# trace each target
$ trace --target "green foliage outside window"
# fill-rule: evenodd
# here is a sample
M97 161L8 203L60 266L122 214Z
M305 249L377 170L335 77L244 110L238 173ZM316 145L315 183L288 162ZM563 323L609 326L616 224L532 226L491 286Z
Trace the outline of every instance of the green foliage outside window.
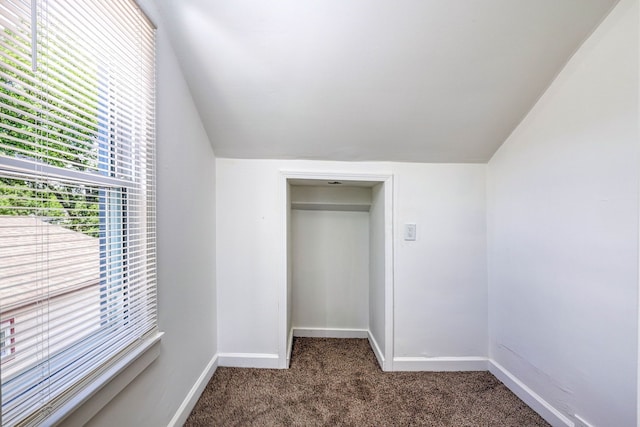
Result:
M48 54L40 54L39 63L48 73L34 73L31 68L30 47L10 42L17 39L15 34L5 29L0 49L1 62L0 69L0 155L34 160L55 167L85 171L96 171L98 167L98 138L99 134L98 101L98 80L97 71L78 68L71 69L68 64L75 58L81 63L81 52L70 52L50 41L47 46ZM77 185L72 185L54 181L40 182L0 176L0 215L24 216L35 215L47 221L96 237L99 230L99 188ZM56 101L62 97L64 102Z

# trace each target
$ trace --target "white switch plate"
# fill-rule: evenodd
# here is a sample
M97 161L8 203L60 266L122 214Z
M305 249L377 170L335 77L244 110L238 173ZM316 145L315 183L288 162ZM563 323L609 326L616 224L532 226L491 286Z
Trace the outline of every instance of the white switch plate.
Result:
M410 223L406 223L408 224L405 224L404 240L407 241L415 241L417 237L417 231L416 224Z

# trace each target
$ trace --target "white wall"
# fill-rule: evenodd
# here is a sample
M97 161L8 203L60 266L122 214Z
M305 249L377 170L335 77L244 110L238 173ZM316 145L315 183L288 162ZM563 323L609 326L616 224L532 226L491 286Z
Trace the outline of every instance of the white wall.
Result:
M163 23L158 21L154 8L142 2L159 27L157 37L158 88L157 111L157 227L158 249L158 310L160 330L165 332L161 344L161 353L157 360L151 365L89 422L89 426L125 426L154 427L167 425L216 352L216 306L214 246L215 236L215 158L168 40Z
M293 293L292 303L293 317L293 327L298 328L341 329L368 329L369 325L369 216L368 212L292 210Z
M385 345L385 255L385 220L384 216L385 210L385 199L384 184L378 184L372 188L371 206L369 214L369 330L372 336L379 348L381 353L384 353Z
M418 241L403 242L401 233L395 233L395 354L405 356L487 356L485 175L486 165L472 164L426 164L218 159L216 161L217 229L217 274L218 298L225 303L219 306L219 350L224 353L278 354L279 330L279 311L278 296L287 280L284 266L286 197L282 188L281 170L315 172L394 174L395 226L397 231L405 221L418 223Z
M485 165L431 165L407 164L399 168L395 181L394 199L396 212L395 225L395 350L394 357L471 357L487 355L487 297L486 268ZM417 223L417 241L403 241L404 223Z
M638 0L623 0L576 54L534 108L491 160L488 169L489 298L490 357L573 422L575 413L594 426L637 426L636 407L638 292L638 208L639 156L638 137L639 51Z

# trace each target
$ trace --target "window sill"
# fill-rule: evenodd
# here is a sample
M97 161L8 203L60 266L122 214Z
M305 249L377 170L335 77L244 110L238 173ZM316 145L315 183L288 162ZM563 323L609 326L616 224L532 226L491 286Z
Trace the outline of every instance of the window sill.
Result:
M44 425L59 425L64 422L64 426L83 426L153 362L160 355L160 343L163 332L159 332L148 338L133 351L123 357L90 383L79 393L71 399L67 403L51 413L44 421Z

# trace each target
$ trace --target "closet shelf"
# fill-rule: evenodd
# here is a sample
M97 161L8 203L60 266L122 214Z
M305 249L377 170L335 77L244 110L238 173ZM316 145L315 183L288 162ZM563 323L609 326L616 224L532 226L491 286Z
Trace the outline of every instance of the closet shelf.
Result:
M298 210L305 210L328 211L348 211L365 212L369 212L370 208L370 204L362 203L338 203L316 202L291 202L291 209Z

